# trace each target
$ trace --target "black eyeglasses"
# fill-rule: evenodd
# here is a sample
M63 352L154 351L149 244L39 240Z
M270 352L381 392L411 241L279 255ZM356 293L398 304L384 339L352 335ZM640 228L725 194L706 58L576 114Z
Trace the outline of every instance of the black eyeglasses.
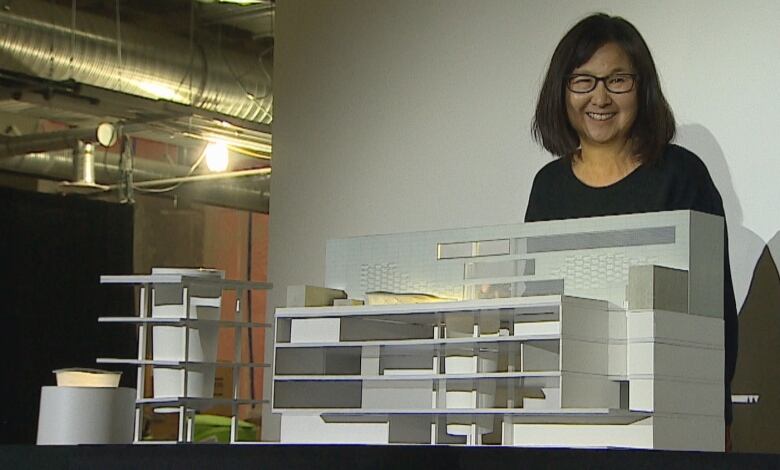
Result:
M619 94L629 92L633 90L637 78L637 74L621 73L617 73L608 76L598 77L587 74L573 74L568 77L567 83L567 87L571 92L581 94L588 93L594 90L599 82L603 81L606 88L610 93Z

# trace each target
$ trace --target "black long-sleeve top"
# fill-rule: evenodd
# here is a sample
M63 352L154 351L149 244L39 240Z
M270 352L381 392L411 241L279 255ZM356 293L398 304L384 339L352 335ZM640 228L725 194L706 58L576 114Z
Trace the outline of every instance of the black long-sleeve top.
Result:
M596 188L588 186L577 179L572 170L570 158L556 159L542 168L535 177L525 217L526 222L676 210L694 210L725 217L722 199L705 165L695 154L680 146L669 144L658 161L640 166L621 180L609 186ZM732 420L730 384L735 371L738 343L738 320L729 260L727 233L724 233L724 290L725 408L724 412L726 423L730 424Z

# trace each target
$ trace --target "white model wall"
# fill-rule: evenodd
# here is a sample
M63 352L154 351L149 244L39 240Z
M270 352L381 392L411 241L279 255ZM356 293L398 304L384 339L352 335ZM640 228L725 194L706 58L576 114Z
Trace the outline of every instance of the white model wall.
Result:
M323 284L326 240L334 237L522 222L533 174L551 158L531 140L530 125L540 83L553 49L566 30L588 13L602 11L626 17L640 29L655 56L666 95L679 121L679 142L696 152L706 162L724 198L728 218L732 261L738 304L743 302L758 255L767 244L780 256L780 211L774 209L780 197L780 152L774 140L780 124L780 56L780 2L773 0L743 2L702 0L537 1L533 0L397 0L279 1L276 14L274 152L270 225L269 276L276 286L269 298L270 307L283 305L287 284Z

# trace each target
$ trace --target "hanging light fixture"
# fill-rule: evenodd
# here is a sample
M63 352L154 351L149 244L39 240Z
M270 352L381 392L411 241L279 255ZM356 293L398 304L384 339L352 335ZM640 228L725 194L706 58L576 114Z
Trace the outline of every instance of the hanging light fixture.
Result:
M227 145L223 142L219 142L215 141L208 144L205 150L206 164L209 170L213 172L223 172L227 170L229 162L228 151Z

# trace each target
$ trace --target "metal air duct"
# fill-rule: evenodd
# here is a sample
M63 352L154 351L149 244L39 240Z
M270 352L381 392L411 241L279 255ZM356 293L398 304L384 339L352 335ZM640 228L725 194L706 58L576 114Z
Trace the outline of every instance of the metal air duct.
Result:
M270 123L272 106L270 75L265 69L261 58L221 49L216 41L191 42L183 37L142 29L135 26L79 11L75 14L69 9L36 0L0 0L0 68L54 80L69 80L149 98L168 100L258 123Z

